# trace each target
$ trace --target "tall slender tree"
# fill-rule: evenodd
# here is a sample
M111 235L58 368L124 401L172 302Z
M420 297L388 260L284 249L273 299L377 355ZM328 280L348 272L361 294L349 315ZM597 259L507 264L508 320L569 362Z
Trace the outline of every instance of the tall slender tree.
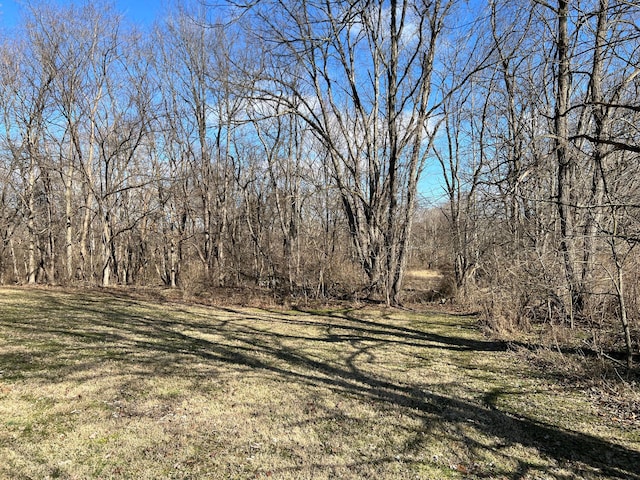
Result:
M426 126L433 114L432 79L439 38L452 3L439 0L432 2L390 0L375 2L336 2L304 1L294 9L284 2L276 1L256 4L253 8L257 29L274 48L270 52L271 65L257 84L259 94L278 98L305 121L326 150L358 259L367 277L368 289L382 294L388 303L398 303L407 256L407 245L416 201L418 181L433 134ZM289 92L288 96L279 95L281 91Z

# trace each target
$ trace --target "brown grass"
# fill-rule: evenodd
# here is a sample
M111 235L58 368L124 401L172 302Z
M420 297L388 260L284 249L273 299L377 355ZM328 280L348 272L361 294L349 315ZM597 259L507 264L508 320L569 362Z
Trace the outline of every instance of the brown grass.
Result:
M520 363L522 355L482 336L473 317L365 309L314 311L209 307L169 303L156 303L112 293L17 289L1 289L0 294L0 478L63 478L210 479L447 478L625 478L640 479L640 436L637 423L615 421L602 406L593 402L587 389L569 389L559 379L531 363Z
M437 280L443 277L442 273L436 270L424 269L426 270L419 270L411 270L407 272L407 277L412 278L426 280Z

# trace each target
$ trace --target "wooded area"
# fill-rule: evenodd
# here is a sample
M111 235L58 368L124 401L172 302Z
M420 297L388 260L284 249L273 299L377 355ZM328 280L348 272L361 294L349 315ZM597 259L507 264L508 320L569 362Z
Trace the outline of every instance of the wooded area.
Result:
M173 7L164 21L145 31L127 24L114 8L94 2L64 7L32 3L22 23L0 44L0 283L83 285L156 285L200 291L215 287L249 286L305 298L375 298L392 305L403 303L403 280L408 267L439 269L446 275L432 296L473 304L498 328L516 328L535 321L587 325L597 342L598 332L615 323L629 366L638 347L640 206L639 168L640 6L629 0L568 1L498 0L485 3L439 0L299 1L269 0L211 5L195 1ZM443 184L444 198L434 199L421 195L427 182ZM427 178L422 172L432 163L440 167L439 178Z

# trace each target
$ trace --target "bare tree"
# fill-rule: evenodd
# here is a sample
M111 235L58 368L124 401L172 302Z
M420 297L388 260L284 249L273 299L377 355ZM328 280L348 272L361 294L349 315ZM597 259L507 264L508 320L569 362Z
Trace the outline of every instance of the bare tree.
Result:
M51 106L51 87L55 73L46 62L41 62L37 50L32 49L33 45L28 36L12 46L12 53L5 52L3 67L4 117L5 141L21 176L22 184L17 189L27 229L27 243L26 280L28 284L35 284L39 273L52 273L43 271L45 259L39 249L41 232L50 232L51 223L45 226L46 219L42 214L51 201L43 187L42 167L46 157L46 118Z
M398 303L407 254L407 246L416 199L418 181L433 132L428 132L427 123L433 113L431 106L431 82L437 45L451 2L419 2L394 0L390 2L303 2L294 9L279 1L258 4L254 9L257 28L274 48L271 52L271 75L264 75L258 85L264 94L280 98L305 121L326 150L358 259L368 279L368 288L382 293L388 303ZM279 94L280 90L290 92L287 98Z
M188 162L192 181L199 198L199 206L196 210L190 207L190 213L198 217L196 223L201 224L198 239L194 244L203 265L205 278L219 285L224 284L226 275L225 258L233 183L232 150L234 126L244 98L237 92L241 83L231 79L232 71L229 46L235 43L223 26L208 27L207 9L200 5L190 9L185 6L176 13L161 30L162 44L160 75L166 92L165 105L173 111L166 110L166 126L180 135L171 140L180 144L182 162Z

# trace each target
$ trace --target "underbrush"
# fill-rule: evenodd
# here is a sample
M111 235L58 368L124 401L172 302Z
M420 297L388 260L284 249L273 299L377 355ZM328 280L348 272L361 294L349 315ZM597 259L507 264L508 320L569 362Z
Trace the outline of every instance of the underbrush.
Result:
M486 332L494 338L507 342L522 362L528 364L547 375L565 388L586 391L600 416L625 428L640 428L640 355L634 355L634 368L630 370L626 368L624 345L613 325L606 330L601 323L595 328L585 321L574 326L544 322L534 322L528 320L519 322L516 328L510 323L509 328L484 321Z

